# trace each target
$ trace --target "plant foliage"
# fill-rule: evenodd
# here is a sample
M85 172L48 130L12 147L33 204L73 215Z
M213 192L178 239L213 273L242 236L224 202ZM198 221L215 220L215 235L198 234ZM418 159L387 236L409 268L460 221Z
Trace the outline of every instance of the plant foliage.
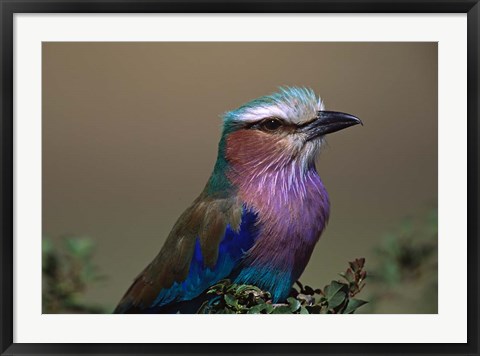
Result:
M42 303L43 313L101 313L105 312L102 307L81 302L81 297L89 285L102 279L92 262L92 256L94 248L93 242L89 238L73 237L65 237L59 241L61 244L54 244L51 239L44 238L42 244L42 282L43 286L42 291Z
M438 313L438 285L437 281L438 271L438 217L436 208L428 211L423 215L412 218L406 219L388 234L384 238L381 244L374 249L373 264L369 270L369 302L368 312L383 313Z
M305 286L297 281L297 286L292 289L289 297L285 303L272 303L271 294L252 285L241 285L233 283L227 279L223 280L208 289L206 294L207 298L197 312L203 314L351 314L368 302L354 297L364 288L367 274L364 269L365 259L359 258L349 263L349 268L344 272L340 274L341 279L332 281L322 289L314 289L309 286Z

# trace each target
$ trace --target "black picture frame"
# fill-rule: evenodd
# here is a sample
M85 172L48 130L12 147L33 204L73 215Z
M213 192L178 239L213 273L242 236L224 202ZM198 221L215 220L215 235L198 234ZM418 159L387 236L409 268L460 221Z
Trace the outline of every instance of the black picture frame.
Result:
M300 354L344 354L361 355L370 354L479 355L478 301L479 277L478 222L479 216L478 207L479 99L479 78L480 5L478 0L301 0L250 0L244 1L208 0L114 0L86 1L72 0L28 0L24 1L0 0L1 22L1 118L0 122L1 142L1 201L0 205L1 221L1 261L0 350L2 355L64 355L87 354L103 355L120 354L145 355L150 354ZM268 344L239 343L235 344L31 344L13 343L13 337L13 211L14 205L13 188L15 183L13 173L14 156L13 141L14 134L13 107L13 16L17 13L187 13L193 13L467 13L468 69L468 252L468 342L464 344Z

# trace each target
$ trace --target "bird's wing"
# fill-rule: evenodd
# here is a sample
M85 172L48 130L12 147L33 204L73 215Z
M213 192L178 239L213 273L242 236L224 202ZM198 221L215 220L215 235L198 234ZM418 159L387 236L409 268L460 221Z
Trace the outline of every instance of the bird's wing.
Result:
M202 194L180 217L174 226L159 254L137 277L116 308L114 313L140 313L176 302L188 300L195 298L210 286L229 275L240 260L244 252L251 247L257 234L256 222L256 214L247 210L234 198L213 198Z

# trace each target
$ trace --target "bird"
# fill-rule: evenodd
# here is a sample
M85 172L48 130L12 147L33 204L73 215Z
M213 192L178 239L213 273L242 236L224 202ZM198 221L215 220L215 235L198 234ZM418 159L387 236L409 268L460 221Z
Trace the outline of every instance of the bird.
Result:
M236 109L223 114L223 127L214 168L202 192L177 220L158 254L135 279L118 304L113 313L195 313L196 303L212 285L227 278L235 283L254 285L270 293L273 303L283 302L288 297L293 285L306 268L315 246L328 222L330 211L329 196L317 170L315 158L325 143L325 135L362 123L358 117L347 113L325 110L324 102L312 89L304 87L280 87L276 92L250 101Z

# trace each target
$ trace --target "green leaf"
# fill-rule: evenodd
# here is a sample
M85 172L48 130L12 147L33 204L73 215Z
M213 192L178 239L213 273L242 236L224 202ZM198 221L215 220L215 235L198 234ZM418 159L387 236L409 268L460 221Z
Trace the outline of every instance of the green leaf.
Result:
M260 304L255 306L254 306L249 309L248 309L247 313L250 314L258 314L260 313L267 308L267 305L265 304Z
M226 294L226 290L228 289L231 284L230 280L226 279L222 280L221 280L216 284L214 285L209 288L208 294L214 294L221 295Z
M331 299L337 292L346 287L346 285L338 282L336 281L332 281L330 285L326 286L324 290L325 291L325 295L327 299Z
M307 311L306 307L302 306L301 305L299 314L309 314L308 309Z
M343 312L343 314L347 314L354 313L354 311L360 307L368 302L358 299L350 299L347 305L347 306Z
M239 294L241 294L249 290L253 290L257 288L250 285L241 285L236 289L236 293Z
M328 300L328 307L332 309L333 309L339 306L345 301L346 297L346 293L345 293L342 291L338 291L336 294L329 299Z
M297 311L300 308L301 304L298 300L292 297L289 297L287 300L290 306L290 311L293 312Z
M235 293L236 288L237 290L238 285L236 284L231 284L231 285L227 287L226 292L227 293L232 292L230 293Z
M238 302L235 298L235 297L230 294L225 294L224 297L224 299L227 304L228 305L236 308L238 306Z

